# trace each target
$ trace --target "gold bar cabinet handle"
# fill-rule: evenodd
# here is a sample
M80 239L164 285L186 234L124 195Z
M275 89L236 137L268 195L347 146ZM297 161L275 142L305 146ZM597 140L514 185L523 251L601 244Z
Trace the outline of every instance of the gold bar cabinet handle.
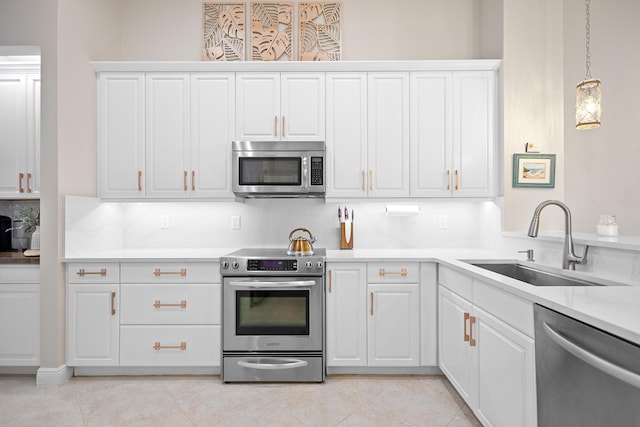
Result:
M379 275L385 277L383 276L390 275L400 275L404 277L407 276L407 269L405 268L401 268L401 270L399 272L395 272L391 271L392 272L387 271L386 272L384 268L380 268L379 271Z
M181 344L176 346L164 346L159 342L155 342L153 348L157 351L163 349L179 349L183 351L187 349L187 343L185 342L181 342Z
M194 191L195 191L195 171L192 171L191 180L191 190Z
M332 291L332 271L330 270L329 269L328 274L329 278L328 276L329 281L328 286L328 292L331 293Z
M276 116L274 116L274 136L278 136L278 117Z
M138 178L137 176L138 182L138 191L142 191L142 171L138 171Z
M188 172L186 171L184 171L183 176L183 188L185 192L186 192L188 188L187 185L187 180Z
M153 273L154 276L158 277L162 275L179 275L182 277L186 277L187 273L187 269L185 268L184 268L179 271L170 271L162 272L160 268L156 268Z
M152 305L156 308L167 307L179 307L183 309L187 308L187 304L186 300L183 300L179 303L163 303L162 304L160 300L155 300L154 304Z
M450 190L451 186L451 170L447 170L447 190Z
M99 275L102 277L106 277L107 272L106 268L103 268L99 271L91 272L93 271L85 271L85 269L81 268L76 274L81 277L85 277L87 275Z
M373 316L374 314L374 292L370 292L370 315Z
M460 174L459 170L456 170L455 173L455 190L459 190Z
M471 347L476 346L476 341L473 337L473 325L474 325L476 321L476 317L474 316L470 316L469 321L469 344Z
M466 343L467 342L470 340L470 337L467 331L467 322L469 321L470 315L469 313L465 312L464 315L464 324L463 339Z
M25 173L19 173L19 192L22 193L24 192L23 184L24 174Z
M373 190L373 170L370 170L369 175L370 175L369 180L369 189L372 190Z
M114 291L115 292L111 292L111 314L112 316L116 314L115 307L115 300L116 292Z
M32 193L31 183L30 183L32 176L32 174L31 173L27 173L27 191L28 193Z

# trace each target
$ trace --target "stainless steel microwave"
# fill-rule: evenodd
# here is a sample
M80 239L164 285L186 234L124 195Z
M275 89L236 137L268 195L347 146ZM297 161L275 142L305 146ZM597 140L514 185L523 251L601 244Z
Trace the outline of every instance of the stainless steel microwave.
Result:
M232 190L237 197L325 197L325 142L266 141L232 141Z

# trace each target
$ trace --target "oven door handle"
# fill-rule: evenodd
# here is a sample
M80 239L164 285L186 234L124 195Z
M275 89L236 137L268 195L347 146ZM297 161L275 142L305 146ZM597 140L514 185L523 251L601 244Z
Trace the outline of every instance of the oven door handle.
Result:
M308 362L304 360L292 358L259 358L257 359L251 359L241 360L237 362L239 366L247 368L266 370L274 370L291 369L308 366ZM271 363L262 363L262 361L267 361Z
M236 287L263 288L291 288L308 287L316 285L316 281L312 280L303 280L301 281L280 281L276 282L266 281L230 281L229 285Z

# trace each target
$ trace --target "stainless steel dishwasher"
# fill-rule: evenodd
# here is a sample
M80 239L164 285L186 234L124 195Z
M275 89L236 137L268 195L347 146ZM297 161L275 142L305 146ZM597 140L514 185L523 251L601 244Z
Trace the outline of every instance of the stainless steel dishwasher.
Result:
M636 345L574 319L539 305L534 306L535 331L535 350L537 390L538 423L539 427L604 426L640 426L640 346Z

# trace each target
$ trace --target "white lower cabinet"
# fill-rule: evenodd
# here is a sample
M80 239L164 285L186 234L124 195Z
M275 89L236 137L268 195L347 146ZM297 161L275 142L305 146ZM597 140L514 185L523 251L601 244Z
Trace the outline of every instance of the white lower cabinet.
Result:
M0 366L39 366L40 356L40 303L39 286L40 277L39 266L26 266L8 265L0 267Z
M533 338L505 322L507 309L495 315L491 314L469 300L442 285L450 276L441 273L439 292L439 361L441 369L484 426L503 427L532 427L536 425L535 400L535 363L534 342ZM454 283L451 287L456 287L469 298L478 295L480 300L486 291L483 283L476 283L471 277L462 277L467 284ZM513 296L513 305L517 306L523 302ZM528 310L524 310L523 316L528 316Z
M420 367L420 304L419 263L338 263L327 266L327 367Z

